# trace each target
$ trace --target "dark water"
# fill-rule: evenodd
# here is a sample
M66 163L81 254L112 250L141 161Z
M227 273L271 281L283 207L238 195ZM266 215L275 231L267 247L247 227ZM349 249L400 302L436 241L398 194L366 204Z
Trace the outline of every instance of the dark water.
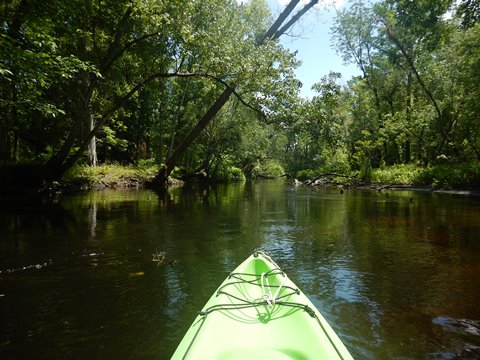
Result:
M257 247L265 249L313 301L332 325L356 359L480 359L480 199L437 194L404 192L318 191L288 186L280 182L262 182L221 187L204 191L175 190L163 195L150 191L109 191L45 199L1 199L0 220L0 359L71 359L168 359L198 311L228 273ZM156 265L151 255L164 250L173 264Z

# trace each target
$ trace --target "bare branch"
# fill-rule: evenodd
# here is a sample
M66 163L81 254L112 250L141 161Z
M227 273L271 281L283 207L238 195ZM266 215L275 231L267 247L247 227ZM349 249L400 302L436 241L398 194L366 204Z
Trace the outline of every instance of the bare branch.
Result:
M236 92L235 87L229 84L221 78L207 73L179 73L176 72L172 73L154 73L144 79L137 84L126 94L119 99L97 122L95 126L85 138L78 150L70 157L66 160L63 166L67 168L78 160L85 150L93 137L99 133L105 124L117 110L121 108L130 98L153 80L161 78L171 78L175 77L184 78L204 78L216 81L225 87L223 94L229 94L223 96L225 97L234 94L238 100L245 106L265 117L265 114L248 103Z
M318 0L312 0L299 11L281 28L275 32L275 33L272 37L273 40L277 39L284 33L302 16L311 8L318 3Z
M282 24L298 4L301 0L292 0L286 7L276 20L271 26L260 40L258 44L260 45L264 43L265 40L273 38L274 35L278 30Z
M442 113L439 106L436 101L432 94L427 87L423 81L415 65L413 59L409 55L399 40L386 24L382 21L386 27L386 32L389 39L394 43L401 53L407 62L414 74L417 80L429 99L432 103L436 111L437 115L440 120L442 117Z

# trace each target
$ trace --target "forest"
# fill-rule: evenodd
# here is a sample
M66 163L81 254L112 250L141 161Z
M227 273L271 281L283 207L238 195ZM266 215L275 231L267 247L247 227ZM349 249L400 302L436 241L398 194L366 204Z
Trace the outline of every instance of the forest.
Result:
M20 179L30 186L41 187L69 176L73 172L106 164L114 164L141 169L146 166L154 168L153 183L164 184L169 176L186 178L200 174L211 180L232 181L247 178L280 176L286 174L305 179L327 172L356 176L363 181L372 181L377 169L394 169L401 174L414 174L417 182L442 186L439 173L453 179L450 186L480 187L480 0L404 0L352 1L336 11L332 45L347 64L355 64L362 75L345 80L340 73L331 72L316 80L312 99L302 98L299 93L301 84L294 74L300 60L280 43L280 39L308 11L323 11L313 7L318 1L303 2L292 0L278 17L270 12L267 1L203 0L70 0L8 0L0 5L0 148L1 186L17 185Z

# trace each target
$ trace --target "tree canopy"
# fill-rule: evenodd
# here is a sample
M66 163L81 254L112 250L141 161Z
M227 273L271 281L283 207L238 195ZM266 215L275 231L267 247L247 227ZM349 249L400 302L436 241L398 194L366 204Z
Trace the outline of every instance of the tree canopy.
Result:
M0 5L0 165L33 164L45 182L60 179L73 165L115 162L130 164L149 159L163 167L163 176L167 176L176 168L184 174L205 173L211 177L218 177L234 168L250 177L277 169L276 173L326 170L346 172L359 170L368 178L368 168L403 163L426 165L442 161L451 163L480 161L480 81L480 30L478 1L420 1L386 0L374 2L356 1L338 11L333 29L333 45L346 62L356 64L363 75L346 80L338 73L323 74L313 88L317 95L310 99L299 98L300 83L293 72L300 62L296 55L280 44L279 37L317 2L291 1L277 19L273 18L265 0L239 2L234 0L176 1L137 0L121 1L77 0L67 1L10 0Z

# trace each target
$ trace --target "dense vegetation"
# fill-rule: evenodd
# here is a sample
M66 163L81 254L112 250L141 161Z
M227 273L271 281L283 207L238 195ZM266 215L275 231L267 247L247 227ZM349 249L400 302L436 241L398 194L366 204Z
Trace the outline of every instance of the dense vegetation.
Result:
M348 80L335 73L326 74L313 86L317 94L311 100L298 97L300 84L293 73L299 62L292 53L280 45L279 37L317 1L301 6L298 0L293 0L275 22L265 1L206 0L202 1L114 0L76 0L68 1L10 0L0 5L0 163L11 183L22 170L35 184L44 184L64 177L72 167L110 163L133 165L147 161L158 166L157 179L172 174L187 177L195 174L224 180L241 179L245 176L314 175L321 172L356 173L365 181L375 180L375 168L409 163L403 170L413 172L421 165L426 184L429 175L456 166L463 180L462 186L479 185L480 135L480 4L478 0L455 1L451 0L430 1L386 0L369 3L357 0L338 12L333 30L335 47L346 61L357 65L363 75Z

